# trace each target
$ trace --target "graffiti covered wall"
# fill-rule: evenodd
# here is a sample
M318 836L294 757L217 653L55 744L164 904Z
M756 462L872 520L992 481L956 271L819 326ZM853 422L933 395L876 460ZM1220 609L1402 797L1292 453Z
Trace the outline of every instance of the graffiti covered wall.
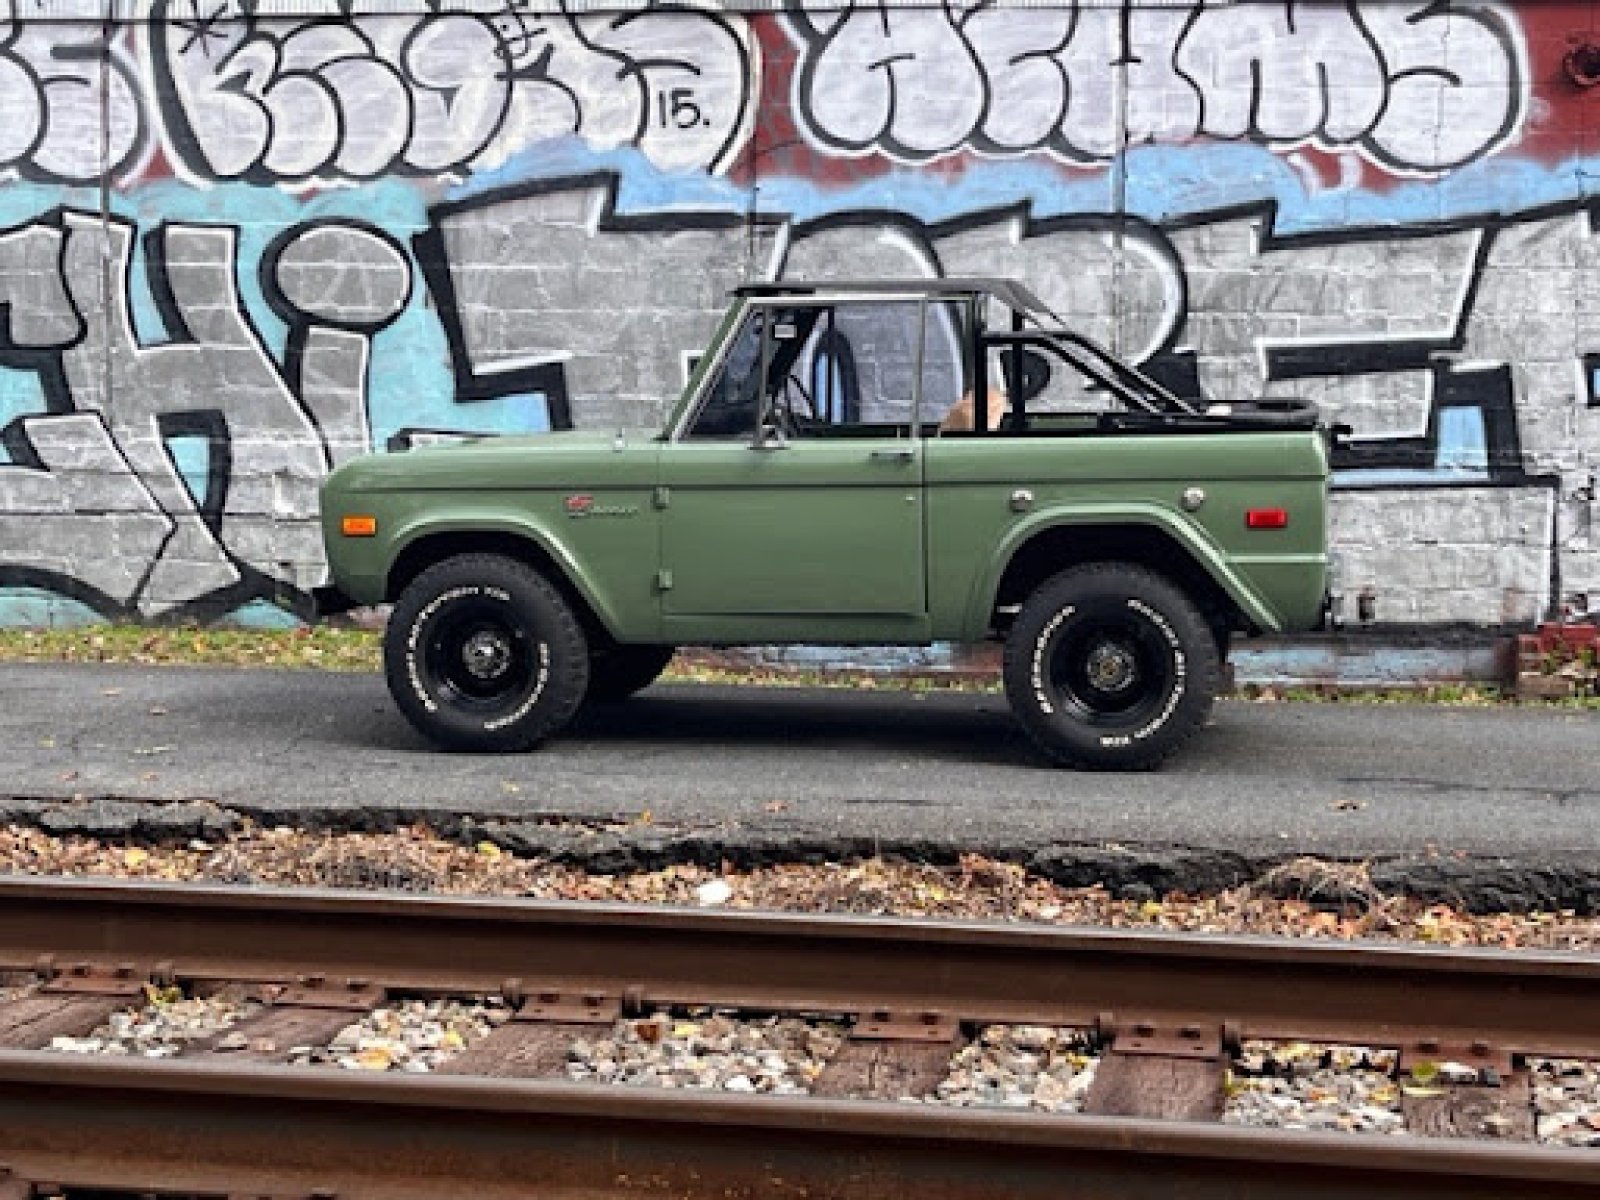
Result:
M1356 433L1337 476L1333 526L1346 584L1369 590L1379 622L1515 626L1555 609L1600 610L1600 235L1600 23L1593 3L1059 3L1054 6L821 2L592 8L529 0L151 0L118 8L70 0L4 0L0 37L0 622L302 616L324 574L314 516L319 481L352 454L450 434L655 422L676 390L731 286L753 279L855 275L1015 274L1088 332L1194 394L1300 394Z

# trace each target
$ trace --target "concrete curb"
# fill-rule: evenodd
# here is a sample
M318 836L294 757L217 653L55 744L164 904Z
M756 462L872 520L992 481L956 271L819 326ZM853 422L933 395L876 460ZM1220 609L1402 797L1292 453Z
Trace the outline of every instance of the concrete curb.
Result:
M1017 843L976 840L958 844L934 839L883 839L772 825L689 829L640 824L586 824L530 820L514 815L442 815L434 810L319 808L281 808L268 804L219 805L203 800L165 802L113 797L74 798L0 797L0 823L36 829L53 835L148 843L225 838L250 826L288 826L311 832L388 832L419 823L450 839L473 844L487 841L513 854L599 874L626 874L683 865L745 869L784 864L819 864L878 857L950 867L970 853L1008 862L1067 887L1103 886L1117 898L1148 901L1170 893L1209 894L1255 881L1298 855L1250 855L1228 850L1170 844ZM1600 864L1527 862L1504 857L1392 858L1365 860L1372 886L1379 892L1446 904L1473 913L1573 910L1584 915L1600 913ZM1338 908L1340 896L1324 894L1306 898Z

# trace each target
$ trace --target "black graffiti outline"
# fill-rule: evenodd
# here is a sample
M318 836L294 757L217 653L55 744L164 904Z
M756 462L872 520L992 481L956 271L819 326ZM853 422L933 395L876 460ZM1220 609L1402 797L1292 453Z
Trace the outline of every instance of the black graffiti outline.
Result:
M337 17L254 16L241 14L236 20L246 27L242 40L216 65L215 76L257 37L270 43L278 60L285 43L306 30L333 26L356 35L367 48L367 57L356 61L381 66L396 78L407 99L406 134L399 151L383 165L369 172L351 172L336 163L346 149L347 116L341 95L310 70L275 72L259 96L246 93L242 77L218 82L217 87L250 99L268 130L254 159L244 168L230 173L216 168L190 120L171 65L184 56L170 48L166 11L183 0L156 0L148 30L156 96L170 146L188 169L203 178L270 185L290 180L329 178L365 182L389 176L430 176L451 169L451 164L417 167L405 158L416 132L414 90L434 94L450 91L422 83L377 55L375 45L356 21ZM336 126L329 152L322 162L308 170L285 175L266 163L277 140L277 119L265 99L284 82L298 78L311 82L328 95ZM476 13L450 13L432 9L422 14L402 40L399 57L404 63L415 40L432 20L443 14L478 20L499 37L492 24ZM510 111L512 94L509 82L491 129L455 167L464 166L500 135ZM340 58L318 65L317 71L347 60Z
M464 199L444 202L429 208L429 227L413 236L414 257L426 283L449 348L456 400L465 403L531 393L544 394L551 429L573 428L570 392L564 362L555 359L500 371L479 369L472 361L444 238L444 224L450 217L566 191L593 190L601 195L594 233L661 233L781 228L785 219L764 214L753 216L730 210L672 210L643 214L625 214L617 211L622 178L617 171L605 170L540 179L488 190Z
M1263 339L1268 381L1355 376L1399 372L1429 372L1428 422L1423 434L1382 436L1342 442L1334 454L1335 486L1340 491L1393 490L1393 483L1360 481L1359 473L1402 469L1438 473L1438 479L1408 481L1406 487L1489 486L1559 490L1560 475L1528 472L1524 461L1510 363L1492 363L1461 367L1454 361L1466 348L1470 325L1496 237L1505 229L1587 213L1593 221L1599 200L1562 202L1517 212L1514 218L1495 213L1400 226L1367 225L1285 234L1278 230L1279 202L1269 199L1183 216L1162 226L1171 232L1235 221L1255 224L1257 256L1322 247L1479 234L1450 332L1439 336L1396 337L1382 341L1356 338L1273 346L1271 338ZM1486 477L1452 479L1438 467L1440 414L1447 408L1473 408L1481 412L1487 458ZM1370 351L1374 359L1355 368L1332 370L1341 358L1358 350ZM1174 353L1193 355L1180 336ZM1186 310L1179 327L1188 323Z
M1447 173L1489 156L1506 143L1527 118L1528 94L1524 60L1516 41L1501 23L1491 25L1483 6L1475 3L1469 10L1452 0L1430 0L1406 18L1409 25L1446 16L1476 24L1488 32L1501 47L1512 74L1507 86L1513 101L1500 128L1479 152L1462 159L1429 168L1423 174ZM1364 151L1380 164L1397 173L1414 173L1418 168L1401 163L1386 153L1373 137L1382 121L1382 116L1362 144ZM1421 74L1433 74L1459 84L1460 77L1441 68L1428 69L1414 68L1395 76L1386 75L1386 112L1392 85L1399 80ZM1365 22L1356 11L1361 28L1371 36ZM1379 61L1387 67L1387 57L1380 55Z
M24 588L57 594L86 606L98 615L113 621L133 621L150 626L173 626L223 615L257 600L269 600L305 623L315 619L315 602L310 595L229 557L240 578L235 582L212 590L153 615L144 614L138 603L178 530L172 515L157 502L117 442L102 412L83 411L80 415L91 417L101 426L107 442L124 465L126 477L150 499L150 511L141 515L168 522L168 527L125 603L70 574L25 564L0 562L0 588ZM13 461L0 464L0 471L21 470L50 473L30 441L26 429L27 421L56 413L16 417L0 430L0 442Z
M220 534L231 482L232 440L226 415L220 408L197 408L154 413L154 419L175 476L188 487L188 482L165 435L170 428L176 437L204 437L207 447L207 477L203 496L191 496L197 514L211 532L216 545L237 571L248 568L223 544ZM163 221L140 233L131 221L113 218L143 240L144 276L152 301L167 336L157 344L164 347L203 347L203 343L193 334L178 302L166 261L166 235L172 222ZM240 317L257 344L256 349L266 363L274 361L238 293L236 256L232 277ZM122 283L124 297L133 295L134 259L130 254ZM137 351L156 348L143 344L129 322ZM230 225L206 226L229 229L237 249L238 227ZM294 402L303 412L306 408L295 395Z
M45 414L60 414L75 411L64 363L64 351L81 344L89 332L87 321L63 283L62 288L63 297L77 323L77 333L66 341L47 346L20 346L13 339L13 307L9 299L0 299L0 366L35 374L38 381ZM57 242L53 264L57 281L67 279L66 249L68 240L65 222L66 205L57 205L26 222L0 229L0 236L10 235L33 225L54 229L61 235Z
M415 131L413 99L408 81L395 66L378 56L375 44L357 23L332 17L309 19L247 17L239 22L249 27L244 37L219 60L213 74L219 76L258 36L272 47L275 62L280 62L287 42L311 29L337 28L356 37L366 49L366 58L344 56L319 64L317 68L282 71L276 68L257 96L246 91L246 72L218 82L217 89L250 100L268 130L255 159L247 166L232 173L218 169L207 154L190 120L169 64L185 52L172 55L168 47L168 21L154 16L149 25L155 92L169 143L182 161L200 176L217 180L269 185L288 180L323 178L368 182L405 172L404 153ZM380 67L394 77L406 99L408 135L397 152L369 171L353 171L337 162L347 150L348 119L344 95L319 76L319 72L347 61ZM328 99L335 123L328 153L319 163L305 170L285 174L267 163L278 140L278 119L268 100L273 92L298 80L316 86ZM269 20L289 27L284 37L266 27ZM178 0L157 0L158 13ZM508 107L503 106L497 133Z
M398 321L408 310L416 289L416 267L404 242L379 227L351 217L328 217L291 225L276 235L264 249L257 267L257 283L269 308L283 321L287 329L284 357L280 369L287 387L295 395L319 437L326 466L333 467L330 439L318 412L305 401L304 374L306 349L315 329L334 329L366 337L368 353L364 355L363 384L370 378L372 338ZM330 229L348 229L374 238L388 248L406 268L405 292L393 313L378 321L341 320L336 315L307 313L283 293L278 274L283 255L303 237Z
M1061 235L1096 234L1137 238L1142 246L1152 251L1176 289L1175 306L1177 312L1162 337L1149 354L1132 360L1142 368L1174 351L1190 298L1188 271L1165 229L1169 228L1134 214L1066 213L1043 217L1034 215L1035 201L1024 199L925 224L936 254L938 242L948 237L1006 223L1016 223L1019 244Z
M10 337L9 303L0 308L0 367L36 373L44 411L17 416L0 429L0 442L12 460L0 463L0 470L49 471L28 437L25 423L38 417L80 415L94 418L125 468L125 475L151 501L148 515L166 520L170 526L125 603L90 586L40 567L0 563L0 587L43 587L82 602L104 617L160 624L222 615L254 600L269 600L303 621L315 617L312 595L257 568L231 550L220 536L232 478L233 440L225 412L217 408L174 409L151 414L170 465L220 555L238 575L236 582L210 589L155 616L144 615L139 604L185 513L174 514L156 499L143 475L128 459L104 410L79 408L71 391L64 358L87 339L89 325L69 287L63 293L80 325L74 338L48 348L18 347ZM259 271L275 267L282 249L309 231L350 227L379 237L408 267L405 299L396 315L377 324L310 317L289 304L263 277L263 296L291 330L283 364L272 354L238 287L239 262L236 254L231 275L238 315L262 362L278 373L290 400L318 435L326 458L326 437L316 414L303 399L299 376L301 361L292 353L297 331L306 336L316 326L376 334L408 310L415 288L415 270L402 243L385 231L351 218L319 217L293 223L273 240L274 254L263 253ZM142 277L166 335L148 343L129 325L139 350L182 346L205 347L190 329L178 303L167 266L165 234L171 225L194 226L191 220L163 220L142 231L132 220L60 205L28 221L0 229L4 235L38 225L63 231L53 263L60 279L68 277L66 214L116 222L143 246ZM199 496L177 464L171 440L188 437L204 439L207 455L205 483ZM120 283L123 298L133 296L140 263L129 253ZM229 222L211 222L200 228L227 231L236 243L241 230Z
M711 174L721 173L738 151L752 108L751 93L754 75L750 46L725 18L723 13L669 0L662 0L644 9L622 13L612 19L608 28L618 30L640 19L664 15L694 15L700 18L709 17L728 34L728 39L737 49L740 75L739 92L742 98L740 118L731 123L728 134L704 169ZM649 130L652 114L651 98L646 71L665 66L685 70L697 77L704 73L698 64L667 58L645 60L629 60L625 72L637 75L642 98L640 122L635 143L641 142ZM582 38L587 38L575 24L574 31Z
M36 97L40 99L41 116L30 143L15 161L22 170L28 169L25 165L32 162L34 154L43 143L46 133L47 125L43 117L43 86L37 72L30 61L23 56L13 53L13 47L26 30L22 22L13 22L8 32L0 36L0 56L10 60L25 74L32 84Z
M1170 64L1175 76L1185 81L1193 90L1200 107L1196 135L1222 143L1239 142L1276 146L1286 150L1309 144L1330 147L1349 145L1365 145L1373 130L1380 124L1389 106L1388 90L1391 83L1386 70L1386 57L1377 40L1360 16L1354 0L1331 6L1341 9L1349 16L1352 30L1365 43L1382 78L1385 95L1371 124L1360 134L1348 138L1334 137L1327 128L1332 114L1328 92L1332 84L1327 75L1326 63L1318 62L1317 73L1321 82L1322 114L1314 130L1292 137L1268 136L1259 124L1265 86L1261 76L1261 62L1259 58L1248 61L1251 83L1249 119L1244 130L1237 134L1218 133L1207 128L1210 120L1209 112L1217 104L1203 83L1180 65L1180 59L1195 27L1208 16L1216 17L1218 11L1200 4L1193 7L1170 54ZM1284 15L1291 33L1295 33L1295 0L1283 0Z

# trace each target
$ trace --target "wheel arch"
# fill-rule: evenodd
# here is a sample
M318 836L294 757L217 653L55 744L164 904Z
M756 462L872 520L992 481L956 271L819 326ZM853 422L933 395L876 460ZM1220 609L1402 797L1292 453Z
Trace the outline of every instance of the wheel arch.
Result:
M1012 611L1042 582L1061 571L1089 562L1125 562L1159 573L1189 594L1215 629L1257 632L1278 630L1281 622L1257 594L1233 571L1217 551L1200 540L1193 531L1160 513L1124 512L1054 514L1015 531L991 564L973 614L979 630L1003 629Z
M567 600L589 637L614 638L614 620L593 588L567 556L531 530L521 527L476 526L465 528L421 529L410 533L390 567L385 580L385 600L391 604L426 569L449 558L467 554L493 554L519 561L539 571Z

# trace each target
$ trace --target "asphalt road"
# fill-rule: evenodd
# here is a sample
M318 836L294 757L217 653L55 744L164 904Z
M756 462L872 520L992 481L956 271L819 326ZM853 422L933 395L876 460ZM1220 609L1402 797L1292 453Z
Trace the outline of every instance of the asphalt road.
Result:
M1259 855L1407 856L1461 852L1531 864L1600 864L1600 714L1543 709L1222 703L1211 726L1160 772L1129 776L1050 769L1015 729L998 695L657 686L626 704L587 714L569 734L535 753L505 757L448 755L431 750L397 715L378 676L286 671L0 664L0 798L117 797L208 801L250 809L474 814L506 818L635 819L647 809L656 828L758 827L771 833L826 834L951 846L1066 842L1174 846Z

